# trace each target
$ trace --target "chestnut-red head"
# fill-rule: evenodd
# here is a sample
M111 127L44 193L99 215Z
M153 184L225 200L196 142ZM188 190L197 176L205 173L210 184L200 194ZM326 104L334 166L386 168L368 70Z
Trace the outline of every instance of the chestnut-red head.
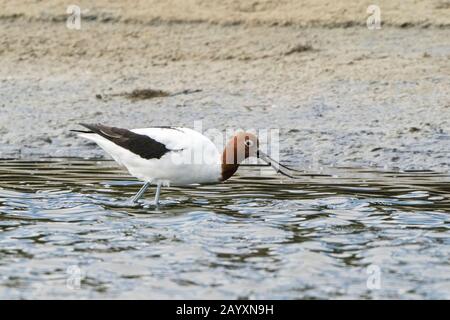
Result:
M258 153L259 143L257 136L251 133L247 132L239 132L230 139L226 145L222 155L222 180L226 180L232 176L237 170L241 162L250 157L258 157Z

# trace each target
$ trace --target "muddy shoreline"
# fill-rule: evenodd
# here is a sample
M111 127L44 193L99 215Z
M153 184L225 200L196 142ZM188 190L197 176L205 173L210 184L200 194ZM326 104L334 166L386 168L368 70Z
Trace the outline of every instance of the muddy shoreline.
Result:
M434 20L418 15L405 28L390 22L389 14L382 30L369 30L359 22L344 28L331 28L323 24L313 27L292 23L274 23L269 18L271 10L261 11L259 18L267 22L238 24L224 21L217 23L199 21L195 23L172 16L178 23L170 22L167 14L157 23L128 23L140 9L139 4L124 13L118 9L119 21L96 19L83 21L81 30L69 30L58 17L59 11L38 11L6 8L0 22L0 158L38 159L42 157L103 157L102 151L75 136L69 129L76 128L78 122L99 122L126 127L139 127L155 125L176 125L194 127L194 121L202 121L203 130L214 128L223 131L229 128L280 129L280 159L303 170L314 171L331 166L374 167L390 169L427 169L446 172L450 169L450 30L446 16L437 16ZM166 93L145 99L128 99L125 93L149 89ZM90 10L91 14L107 14L99 6ZM449 12L444 5L440 12ZM430 2L437 7L440 2Z

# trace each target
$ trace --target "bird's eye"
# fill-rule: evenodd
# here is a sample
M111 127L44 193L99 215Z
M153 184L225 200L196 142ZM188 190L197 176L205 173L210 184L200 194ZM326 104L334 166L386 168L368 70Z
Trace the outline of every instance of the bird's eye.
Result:
M253 145L253 141L249 140L246 140L245 143L245 145L250 147L251 146Z

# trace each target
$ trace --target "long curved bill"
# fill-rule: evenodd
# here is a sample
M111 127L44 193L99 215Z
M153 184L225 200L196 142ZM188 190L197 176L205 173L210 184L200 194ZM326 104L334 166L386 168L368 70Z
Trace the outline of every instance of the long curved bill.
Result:
M276 172L288 177L292 178L296 178L291 174L292 171L296 172L300 172L300 171L292 169L276 161L266 154L258 150L258 158L259 158L268 163Z

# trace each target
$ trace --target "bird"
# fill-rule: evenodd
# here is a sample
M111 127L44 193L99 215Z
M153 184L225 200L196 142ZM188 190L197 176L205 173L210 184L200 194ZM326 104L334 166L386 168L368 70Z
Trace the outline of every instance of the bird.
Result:
M223 182L230 178L238 169L241 162L250 157L260 158L274 168L277 172L294 179L290 171L298 171L281 164L260 150L258 137L253 133L242 131L235 134L226 144L224 149L221 153L213 142L200 132L184 127L158 126L146 128L128 129L104 125L99 123L95 124L80 123L86 130L70 130L77 133L80 137L88 139L96 143L120 165L126 168L131 175L144 182L143 186L131 200L134 204L140 199L151 185L156 185L154 204L159 205L161 186L183 186L195 184L214 184Z

